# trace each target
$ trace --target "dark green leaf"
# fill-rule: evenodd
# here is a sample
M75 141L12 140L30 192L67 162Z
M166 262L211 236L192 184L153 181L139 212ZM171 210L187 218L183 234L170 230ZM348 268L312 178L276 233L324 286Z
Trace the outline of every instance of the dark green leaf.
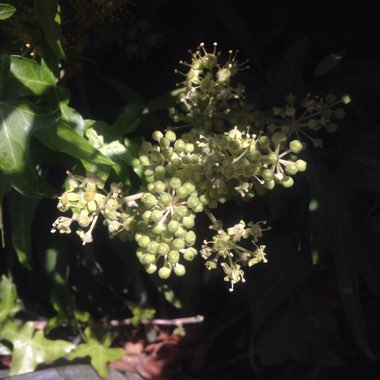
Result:
M53 150L66 153L76 158L87 160L96 164L112 165L113 161L108 158L91 145L88 141L75 132L66 122L60 120L53 125L40 128L35 131L35 136L39 139L41 143Z
M12 229L12 242L20 263L26 268L31 269L31 240L32 236L31 232L32 224L37 206L39 202L39 199L35 199L25 198L16 192L12 192L7 198L10 218Z
M4 248L5 246L4 226L3 223L3 203L4 195L5 195L12 189L8 180L2 172L0 172L0 247Z
M14 6L7 4L0 3L0 20L4 20L9 18L15 13L16 9Z
M56 83L56 79L48 67L42 61L41 65L37 62L20 56L11 56L10 59L11 64L10 69L10 74L5 84L4 92L8 99L17 99L24 96L34 95L41 96L48 93L48 92Z
M320 76L325 74L336 68L340 63L344 57L344 51L340 51L340 52L333 53L322 59L317 66L314 71L314 75L316 76Z
M111 361L120 359L125 354L125 350L121 348L110 348L111 340L109 336L105 338L104 342L102 343L94 336L92 334L90 328L86 328L85 333L86 338L86 342L81 344L77 346L75 350L69 354L68 359L72 360L77 358L90 357L91 364L102 377L106 379L107 373L107 363Z
M13 188L25 195L32 196L40 196L44 194L52 192L45 182L38 176L30 156L29 147L32 130L40 128L46 128L54 123L56 119L56 115L26 102L0 102L0 168L7 177Z
M65 54L62 48L60 41L60 11L58 3L58 0L35 0L35 8L38 19L44 33L43 35L46 40L48 44L59 58L65 59Z
M115 135L115 137L120 137L123 135L130 133L134 131L139 127L142 114L143 107L141 103L130 103L122 107L118 115L112 131Z

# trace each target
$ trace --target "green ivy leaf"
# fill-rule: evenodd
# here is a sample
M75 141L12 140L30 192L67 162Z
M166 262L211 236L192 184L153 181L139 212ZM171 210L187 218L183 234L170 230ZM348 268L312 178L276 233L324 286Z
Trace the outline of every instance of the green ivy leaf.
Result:
M12 357L12 366L9 373L11 376L33 371L37 366L39 364L49 361L53 361L67 354L75 348L75 345L67 341L61 340L52 340L48 339L44 336L43 331L36 331L32 322L27 322L20 327L17 336L12 341L13 346Z
M45 39L48 44L59 58L65 59L65 54L62 48L60 41L60 26L61 22L60 15L60 9L58 4L58 0L35 0L35 8L38 19L43 31L43 35Z
M136 327L142 321L144 321L149 320L153 318L156 312L156 310L152 308L144 308L137 304L133 302L128 302L128 306L133 315L131 321L132 325Z
M85 334L87 341L77 346L75 350L69 354L68 359L72 360L77 358L90 357L91 364L96 370L101 377L106 378L107 376L107 364L108 362L120 359L125 353L125 350L121 348L110 348L111 340L110 335L106 336L106 337L102 343L97 340L97 338L92 335L90 328L85 328Z
M68 154L73 157L80 159L87 160L96 164L112 165L113 161L97 150L86 140L78 134L63 120L60 120L53 125L36 130L35 135L39 140L43 144L51 149Z
M18 99L22 97L32 95L41 96L47 94L56 84L56 79L54 75L43 61L41 64L33 60L23 57L14 55L10 57L10 74L5 84L4 92L8 99Z
M0 102L0 168L7 177L14 189L27 196L41 196L45 194L52 194L52 190L49 187L37 174L36 170L32 162L29 150L30 141L32 130L48 126L55 122L56 115L26 102Z
M9 18L15 13L16 9L14 6L7 4L0 3L0 20L5 20Z
M16 304L17 296L16 288L12 281L3 275L0 282L0 324L2 324L7 318L11 317L19 311L20 307Z
M36 198L26 198L15 192L11 192L7 198L9 203L8 206L12 230L12 242L19 261L26 269L31 269L31 241L32 237L31 232L32 224L36 209L40 199Z

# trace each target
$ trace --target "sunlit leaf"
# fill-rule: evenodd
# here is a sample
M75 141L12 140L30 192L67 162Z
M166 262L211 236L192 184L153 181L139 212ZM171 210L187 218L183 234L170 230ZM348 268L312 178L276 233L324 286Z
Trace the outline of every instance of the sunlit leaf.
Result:
M16 9L14 6L7 4L0 3L0 20L4 20L9 18L15 13Z
M11 317L19 311L19 306L16 304L17 296L16 288L12 281L5 276L2 276L0 283L0 324L9 317Z
M77 358L89 357L92 365L100 375L105 378L107 375L107 364L111 361L118 360L125 354L125 350L121 348L110 348L111 340L109 336L105 338L103 343L99 341L96 337L92 335L90 328L86 328L85 333L87 340L83 343L77 346L75 350L69 354L68 359L73 360Z
M37 366L39 364L49 361L53 361L67 354L75 348L75 345L70 342L62 340L50 340L45 337L43 331L35 331L33 323L28 322L21 326L20 327L17 336L13 339L12 364L10 371L10 375L16 375L33 371Z

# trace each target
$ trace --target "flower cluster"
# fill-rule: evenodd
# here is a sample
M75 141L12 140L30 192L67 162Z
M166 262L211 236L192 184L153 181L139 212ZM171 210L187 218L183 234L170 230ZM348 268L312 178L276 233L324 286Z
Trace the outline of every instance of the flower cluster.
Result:
M295 175L306 170L307 163L299 157L307 146L305 139L313 142L316 147L322 144L314 135L322 129L332 132L337 128L334 119L344 118L344 110L339 105L348 103L350 99L346 96L339 100L332 94L324 98L308 97L299 104L293 95L287 97L285 106L274 107L270 115L259 111L244 99L244 86L233 83L237 72L246 67L246 63L238 64L235 53L231 52L226 62L220 64L220 53L215 50L208 52L202 43L196 52L191 54L191 63L181 62L188 70L184 74L183 91L179 91L178 106L169 110L172 120L187 130L180 136L172 130L153 132L151 141L143 141L139 155L132 163L138 173L142 173L143 188L136 194L125 193L119 185L112 183L109 191L104 190L105 182L93 175L82 177L69 174L66 191L59 199L58 209L63 212L71 211L71 217L59 217L53 226L52 232L70 233L74 220L79 226L77 232L84 244L92 241L92 232L98 217L102 215L110 235L135 241L137 245L137 257L148 273L157 272L162 279L167 279L172 273L182 277L186 272L185 263L194 259L198 252L196 246L196 214L204 212L212 222L211 229L215 231L214 236L199 248L208 269L222 268L231 291L236 283L244 281L244 268L266 261L264 245L258 243L263 234L265 222L254 223L242 221L226 230L211 211L221 204L237 198L247 200L262 194L278 185L288 188L293 185Z

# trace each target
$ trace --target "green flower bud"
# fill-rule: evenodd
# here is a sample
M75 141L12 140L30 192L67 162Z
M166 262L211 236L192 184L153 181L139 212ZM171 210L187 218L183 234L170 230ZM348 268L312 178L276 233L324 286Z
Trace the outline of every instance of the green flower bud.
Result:
M169 140L171 142L177 141L176 140L176 135L173 131L169 130L165 132L165 138Z
M187 201L187 205L191 208L193 209L198 206L199 203L200 205L200 201L199 198L195 195L193 195L189 197Z
M146 251L150 254L155 255L157 252L159 245L160 244L155 241L150 241L146 248Z
M154 184L154 192L158 193L159 194L163 193L165 191L166 187L165 183L161 181L156 181Z
M182 185L182 181L177 177L172 177L170 180L170 185L173 189L177 189L178 188Z
M297 160L295 163L297 167L298 171L303 172L305 171L307 167L307 163L303 160Z
M262 155L260 151L255 148L251 147L248 152L248 157L251 162L258 162L260 159Z
M339 108L334 111L334 116L338 119L343 119L345 117L346 113L344 109L343 108Z
M273 170L269 169L264 169L262 172L261 177L262 175L262 177L265 181L269 181L273 179L273 174L274 176Z
M180 225L178 221L172 220L168 223L168 227L167 227L169 232L174 233L177 231Z
M145 236L141 236L137 241L138 245L143 248L146 248L150 242L150 238L148 236L144 235Z
M142 215L142 219L146 222L149 222L151 218L152 212L148 210L149 211L145 211Z
M174 268L174 272L178 277L179 275L179 277L184 275L186 271L185 267L181 264L179 264L177 263Z
M172 203L173 199L171 195L168 193L162 193L159 198L160 203L165 206L166 206Z
M152 254L147 254L143 255L141 260L142 264L154 264L156 260L156 256Z
M176 188L176 195L180 198L186 198L188 194L188 192L184 186L180 186L177 190Z
M284 133L280 132L277 132L273 134L271 138L272 142L277 145L285 141L287 137Z
M119 207L119 203L117 199L109 199L106 205L107 210L110 211L116 211Z
M160 165L161 166L157 166L154 171L155 180L161 180L165 178L166 176L166 171L165 167Z
M279 155L277 153L273 152L272 152L268 154L267 159L270 164L275 165L279 162Z
M281 184L283 187L288 188L292 187L294 183L294 182L293 178L288 176L284 176L282 181Z
M182 238L177 238L175 239L174 239L172 243L174 248L177 250L183 249L185 246L185 240Z
M148 274L152 274L156 272L157 268L158 267L154 264L149 264L145 266L145 269Z
M258 141L258 142L261 147L266 148L270 146L270 141L268 137L266 136L261 136Z
M273 178L275 179L273 180L277 183L281 183L284 177L284 175L282 173L278 172L279 173L275 173Z
M141 155L139 158L139 161L142 166L146 166L150 165L150 161L149 157L145 155Z
M157 253L162 256L166 256L169 252L170 249L168 244L166 243L160 243L157 250Z
M174 236L177 238L184 238L186 234L186 229L181 226L179 226L179 228L175 231Z
M151 231L156 235L160 235L161 234L166 230L166 226L162 223L156 223L153 227Z
M195 190L195 186L190 182L185 182L183 185L183 186L187 191L188 194L190 194L194 192Z
M157 200L155 196L154 195L149 193L145 193L142 197L141 200L147 208L151 208L157 204Z
M159 210L153 210L151 216L152 221L157 223L161 221L163 217L163 212Z
M190 216L186 216L182 219L182 223L185 228L189 228L188 229L193 227L195 223L195 219L194 215L188 215Z
M298 140L292 140L289 144L289 148L291 151L292 152L297 154L298 153L303 149L303 144Z
M160 145L162 149L168 149L170 146L170 140L164 137L162 137L159 142Z
M165 231L161 234L161 238L163 242L167 242L168 243L172 241L173 241L173 234L170 232L166 230L167 231Z
M192 261L195 257L197 255L197 251L194 248L190 247L183 252L183 256L186 261Z
M158 272L158 274L161 279L165 279L169 278L169 277L171 273L171 269L167 267L161 267Z
M175 264L179 261L180 257L178 250L171 250L168 254L167 258L170 263Z
M163 133L161 131L155 130L157 131L154 131L152 135L152 139L158 142L160 141L163 136Z
M186 145L184 141L181 139L179 139L175 142L174 147L175 152L180 153L182 153L185 149L185 145Z
M196 233L195 235L194 231L188 231L185 236L185 241L187 246L193 246L196 241Z
M194 145L195 144L190 143L186 143L185 146L185 153L189 154L193 152L195 148Z
M298 172L297 165L294 163L289 163L285 168L285 172L289 175L294 175Z

